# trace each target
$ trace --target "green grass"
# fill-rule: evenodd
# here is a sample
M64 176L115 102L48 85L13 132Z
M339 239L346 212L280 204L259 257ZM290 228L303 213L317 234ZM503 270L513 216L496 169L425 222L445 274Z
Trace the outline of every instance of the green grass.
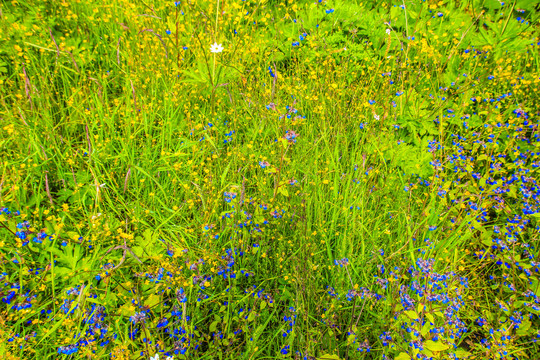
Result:
M152 356L211 359L439 359L534 358L538 353L540 294L538 276L538 132L539 39L537 6L525 0L502 5L497 1L388 2L358 1L240 1L132 2L119 0L111 2L3 2L0 6L0 119L0 260L2 264L0 351L10 359L96 358L148 359ZM210 45L216 42L225 48L221 53L210 53Z

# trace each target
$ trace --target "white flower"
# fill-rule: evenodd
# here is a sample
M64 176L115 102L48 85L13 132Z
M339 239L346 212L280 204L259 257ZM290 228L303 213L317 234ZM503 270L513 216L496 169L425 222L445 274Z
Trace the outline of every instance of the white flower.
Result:
M159 360L159 354L157 354L153 357L149 357L151 358L148 360Z
M380 116L376 114L374 114L375 121L376 120L380 120Z
M389 36L391 32L391 30L390 29L386 29L386 32Z
M219 53L223 51L224 49L222 45L220 44L215 43L211 45L210 50L213 53Z
M174 360L173 356L170 356L165 359L167 360Z

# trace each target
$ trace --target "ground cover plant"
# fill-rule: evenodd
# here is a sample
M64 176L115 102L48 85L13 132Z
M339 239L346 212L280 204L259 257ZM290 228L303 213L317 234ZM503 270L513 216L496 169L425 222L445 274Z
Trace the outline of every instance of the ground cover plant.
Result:
M133 1L13 1L0 3L0 265L0 354L9 359L538 359L540 334L539 239L540 199L538 133L540 66L539 6L533 1L320 1L237 0Z

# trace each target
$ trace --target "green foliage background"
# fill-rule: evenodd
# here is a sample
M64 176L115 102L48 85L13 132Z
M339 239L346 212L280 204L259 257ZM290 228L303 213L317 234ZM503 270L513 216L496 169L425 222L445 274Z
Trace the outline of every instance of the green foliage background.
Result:
M228 359L296 358L301 359L535 358L539 309L537 200L539 47L538 5L530 1L382 1L93 1L4 1L0 6L0 185L1 225L0 352L10 359L166 357ZM210 53L212 43L223 44L224 52Z

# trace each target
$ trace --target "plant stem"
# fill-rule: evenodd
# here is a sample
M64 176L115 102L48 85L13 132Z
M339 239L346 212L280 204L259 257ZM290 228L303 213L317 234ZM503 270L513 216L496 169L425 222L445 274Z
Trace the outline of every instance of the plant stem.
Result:
M220 0L217 1L216 14L216 18L215 29L215 33L217 36L218 24L219 7Z

